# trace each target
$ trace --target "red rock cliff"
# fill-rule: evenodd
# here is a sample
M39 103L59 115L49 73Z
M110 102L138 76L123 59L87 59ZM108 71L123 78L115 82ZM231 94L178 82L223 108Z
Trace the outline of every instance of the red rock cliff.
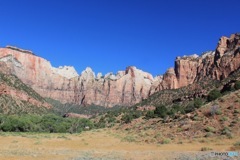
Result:
M151 74L142 71L133 66L129 67L124 71L120 71L115 75L110 73L103 76L100 74L95 75L91 68L87 68L79 76L73 67L66 67L55 68L51 66L50 62L42 58L35 56L32 52L11 47L3 48L0 49L0 61L4 62L9 66L9 70L21 79L25 83L29 85L40 94L45 97L49 97L64 102L89 105L87 104L93 104L110 107L116 105L132 105L146 98L158 90L179 88L203 79L203 78L208 77L215 79L222 79L228 76L232 72L240 68L240 34L233 34L230 38L224 37L221 38L215 51L206 52L200 56L195 55L191 56L177 57L175 61L175 67L168 70L164 75L153 78Z
M193 83L201 80L207 77L209 78L216 79L220 80L226 78L230 74L240 68L240 34L234 34L229 38L225 37L221 37L215 51L211 51L204 53L200 56L196 55L180 57L177 57L175 61L175 65L174 69L171 69L166 72L163 77L163 81L157 86L157 90L179 88Z

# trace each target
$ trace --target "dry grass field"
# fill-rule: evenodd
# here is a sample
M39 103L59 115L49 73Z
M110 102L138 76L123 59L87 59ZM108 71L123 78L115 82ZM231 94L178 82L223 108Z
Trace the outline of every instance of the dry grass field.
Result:
M1 145L0 150L0 160L66 160L82 160L93 159L91 160L99 159L103 160L126 159L138 160L177 159L197 159L198 155L205 159L210 159L209 155L211 151L201 151L204 147L206 150L211 149L214 151L229 151L235 142L240 141L240 138L226 139L213 139L215 138L201 140L201 139L191 141L187 140L183 141L180 144L172 142L168 144L149 144L142 142L130 142L125 133L120 133L110 129L97 130L87 131L80 134L52 134L18 133L1 133L0 138Z

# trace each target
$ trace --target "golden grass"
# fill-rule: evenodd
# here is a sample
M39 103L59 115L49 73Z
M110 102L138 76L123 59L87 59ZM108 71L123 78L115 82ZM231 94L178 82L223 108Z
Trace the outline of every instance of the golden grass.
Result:
M160 145L153 144L139 143L124 141L123 138L127 135L114 131L116 130L95 130L73 135L69 134L6 134L0 136L1 147L0 148L0 160L30 160L34 159L39 160L43 159L48 160L52 160L56 159L61 160L71 159L76 160L81 157L90 158L94 159L94 158L119 159L164 159L173 157L175 152L193 152L200 151L204 147L212 148L213 150L222 151L226 151L230 149L236 141L240 141L240 138L230 139L210 139L198 140L190 142L186 140L181 142L182 144L173 143Z

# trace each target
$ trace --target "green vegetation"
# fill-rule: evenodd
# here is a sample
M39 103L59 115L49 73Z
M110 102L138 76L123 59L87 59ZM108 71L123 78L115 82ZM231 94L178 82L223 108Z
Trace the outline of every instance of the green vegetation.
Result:
M167 115L168 109L163 105L159 105L161 106L157 106L154 112L154 114L158 117L165 118Z
M4 131L5 132L38 132L57 133L67 133L65 132L72 133L78 133L82 131L87 127L93 128L94 126L92 122L90 120L86 119L68 118L64 118L56 115L50 114L48 114L43 116L35 115L20 115L22 116L14 115L8 115L10 116L4 115L0 115L0 130Z
M215 89L211 91L210 91L208 95L208 100L209 102L215 100L220 97L222 96L222 95L219 90Z
M233 136L232 132L231 132L230 128L226 127L225 126L221 133L222 135L226 135L228 138L232 138Z
M132 111L124 113L124 114L121 119L123 122L124 123L129 123L134 119L136 119L140 117L141 115L141 111L140 111L134 110L136 111Z
M194 107L196 108L200 108L203 104L203 103L202 99L198 98L197 97L194 101Z
M215 128L208 126L205 128L206 133L207 132L215 132Z
M153 113L155 112L151 110L149 112L148 110L145 116L146 120L147 119L155 118L157 116Z
M8 75L1 73L0 74L0 82L6 83L7 85L12 87L18 90L24 91L27 94L31 97L32 97L37 100L42 101L42 102L46 100L42 97L30 87L29 86L25 84L19 79L14 75Z
M50 111L50 110L43 106L37 106L27 101L22 100L14 98L11 96L7 94L2 94L0 97L0 113L7 114L19 114L17 115L24 114L28 114L26 113L35 114L45 114ZM44 98L42 97L30 87L24 83L14 75L9 75L1 73L0 74L0 82L5 85L15 89L15 90L20 91L24 94L28 95L29 97L34 99L40 102L40 104L46 102Z
M53 109L53 113L58 114L56 115L61 115L61 116L67 113L75 113L89 115L93 115L102 114L106 113L110 111L115 111L125 107L119 106L115 106L110 108L102 107L104 106L91 105L86 107L81 105L71 104L69 103L63 104L59 101L49 98L47 98L46 101L51 104L54 108Z
M15 99L9 95L4 95L4 94L0 96L0 113L10 115L15 114L19 115L24 114L35 114L39 115L46 114L49 112L51 112L51 110L42 106L36 106L26 101L20 100Z
M240 89L240 81L236 81L234 87L236 90Z
M166 138L164 139L159 143L164 144L168 144L172 141L170 139Z

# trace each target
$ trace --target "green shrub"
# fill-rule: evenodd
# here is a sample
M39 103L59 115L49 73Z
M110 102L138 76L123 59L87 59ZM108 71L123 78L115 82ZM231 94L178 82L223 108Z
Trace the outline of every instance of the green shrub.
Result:
M198 98L197 97L194 101L194 107L196 108L200 108L203 104L203 103L202 99Z
M42 116L30 115L23 115L19 116L15 115L6 116L0 115L0 130L4 131L5 132L48 132L53 133L51 132L58 133L64 133L69 132L74 133L78 133L85 129L86 126L93 128L93 124L90 120L86 119L74 118L65 118L55 115L50 114Z
M240 81L236 81L234 87L236 90L240 89Z
M225 116L220 119L222 121L227 121L228 119L229 118Z
M172 141L170 139L166 138L162 140L161 143L162 144L168 144Z
M210 91L208 95L208 101L212 101L217 99L218 98L222 96L222 95L219 90L215 89L211 91Z
M178 112L184 113L183 112L183 108L179 105L174 104L171 108L167 113L169 116L173 116Z
M208 132L215 132L215 128L209 126L205 128L205 131Z
M208 132L205 136L206 137L212 137L214 134L212 132Z
M147 112L145 116L146 119L156 118L155 117L154 111L151 111L151 110Z
M133 118L132 114L124 114L121 119L124 123L132 123L130 122L134 119Z
M166 117L167 115L168 110L167 109L164 105L159 105L161 106L157 106L154 112L155 115L162 118Z
M233 135L231 131L228 127L224 127L224 129L222 131L222 135L225 135L229 138L233 138Z
M186 112L184 113L189 113L194 111L195 109L194 103L189 103L186 107L184 111Z

